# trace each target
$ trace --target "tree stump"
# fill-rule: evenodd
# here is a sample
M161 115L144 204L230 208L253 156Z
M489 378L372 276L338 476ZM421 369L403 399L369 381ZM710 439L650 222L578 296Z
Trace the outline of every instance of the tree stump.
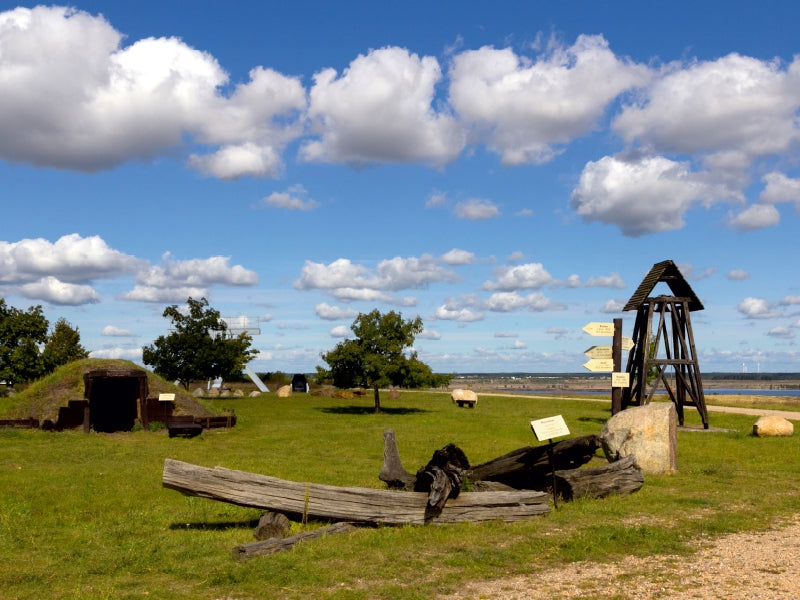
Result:
M291 528L290 520L284 514L270 511L264 514L260 519L258 525L254 531L254 537L258 540L265 540L271 538L281 538L286 537Z

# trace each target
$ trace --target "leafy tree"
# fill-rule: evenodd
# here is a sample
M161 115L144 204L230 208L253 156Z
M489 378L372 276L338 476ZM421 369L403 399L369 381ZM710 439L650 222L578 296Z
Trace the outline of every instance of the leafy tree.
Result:
M227 335L227 326L220 318L220 313L209 306L207 299L194 300L191 296L187 301L188 309L185 313L177 305L167 306L162 315L172 321L171 331L168 335L158 337L153 344L143 348L143 362L147 365L152 365L156 373L170 380L177 380L187 389L192 381L221 377L226 378L241 371L258 351L250 348L253 339L244 332L235 337Z
M4 299L0 298L0 379L11 385L17 382L25 382L34 380L44 374L45 368L39 347L46 342L49 322L43 314L41 305L30 307L26 312L7 305Z
M89 352L80 344L80 334L78 328L74 328L63 318L59 318L46 342L42 355L45 371L47 373L51 372L60 366L73 361L88 358Z
M393 311L383 315L376 309L367 314L360 313L351 326L355 339L347 339L340 343L332 350L320 356L330 367L329 373L336 387L345 387L362 386L374 389L375 412L380 413L380 401L379 388L391 384L402 385L408 375L408 364L410 359L405 356L404 350L413 345L415 337L423 328L422 319L404 320L401 314ZM416 355L411 358L416 361Z

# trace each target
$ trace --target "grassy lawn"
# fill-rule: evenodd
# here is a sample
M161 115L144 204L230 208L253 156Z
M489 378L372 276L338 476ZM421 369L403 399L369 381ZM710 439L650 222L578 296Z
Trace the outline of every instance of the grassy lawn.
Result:
M207 466L219 465L293 480L380 488L384 429L394 428L405 468L412 472L427 462L433 451L451 442L460 445L474 465L536 441L529 427L530 420L562 414L574 436L599 432L610 414L608 403L575 400L518 398L482 395L476 409L457 409L446 394L404 393L398 401L382 397L383 414L372 414L372 398L340 399L301 395L283 399L271 394L256 398L208 401L211 410L235 409L239 423L234 429L209 431L194 439L168 438L164 431L109 434L0 430L0 595L7 599L181 598L192 599L317 598L429 598L458 589L464 581L532 572L570 560L615 561L628 554L687 553L689 539L760 527L800 509L800 437L759 439L750 435L754 417L711 413L711 426L728 432L680 431L678 435L678 474L646 477L643 489L628 497L560 503L558 510L526 522L364 529L299 545L290 552L236 563L231 556L232 547L249 542L261 512L197 498L187 498L161 487L162 462L168 457ZM687 425L700 425L698 414L687 409Z

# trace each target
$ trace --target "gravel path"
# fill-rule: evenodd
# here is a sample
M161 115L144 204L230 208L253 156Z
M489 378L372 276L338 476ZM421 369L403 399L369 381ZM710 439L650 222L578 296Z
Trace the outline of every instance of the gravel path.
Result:
M526 576L487 582L472 582L457 594L439 598L445 600L486 599L497 600L546 600L591 599L645 600L656 599L797 600L800 596L800 516L796 516L791 522L779 524L767 531L752 533L739 533L697 543L698 552L690 556L656 556L645 558L629 557L615 564L580 562Z
M579 562L525 576L519 576L500 580L469 583L455 595L441 596L439 600L470 600L475 599L498 600L652 600L656 599L683 600L800 600L800 514L790 521L778 523L770 530L752 533L739 533L708 540L698 540L696 554L682 557L676 556L628 557L616 563ZM795 412L716 406L708 406L708 410L762 416L775 414L791 420L800 420L800 413Z

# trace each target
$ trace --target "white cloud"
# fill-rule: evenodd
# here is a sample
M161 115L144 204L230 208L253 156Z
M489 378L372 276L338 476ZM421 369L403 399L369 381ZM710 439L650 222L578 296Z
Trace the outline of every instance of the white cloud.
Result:
M142 357L142 348L118 348L104 348L90 351L90 358L117 359L123 359L141 363Z
M475 254L471 252L454 248L441 256L441 260L446 264L453 266L459 266L473 264L476 259Z
M349 327L341 325L330 330L330 336L336 338L344 338L348 337L352 333Z
M348 259L338 259L327 265L306 260L299 279L293 282L294 289L302 290L319 289L325 290L341 301L362 300L378 300L402 304L408 306L417 303L415 298L396 299L386 292L422 288L432 283L451 282L458 280L458 276L451 270L440 265L431 255L426 254L420 257L396 258L380 261L374 272L364 266L354 264Z
M536 292L532 293L527 296L523 296L515 292L498 292L491 295L489 299L484 303L486 309L493 312L509 312L519 310L527 310L533 312L541 312L549 310L562 310L566 308L564 304L553 301L540 292Z
M779 304L783 306L793 305L800 304L800 296L787 296L782 298Z
M609 299L603 306L600 310L600 312L608 314L616 314L622 312L622 310L627 303L627 301L616 299Z
M43 277L48 276L68 283L86 283L94 280L109 278L132 273L143 265L144 261L112 249L98 236L83 237L78 234L71 234L63 236L53 243L42 238L21 240L13 243L0 241L0 282L14 284L38 281Z
M772 172L765 175L762 180L767 184L759 197L759 203L774 204L790 202L794 202L796 210L800 210L800 179L794 179L788 178L785 174L778 172Z
M689 170L689 164L672 161L664 157L639 156L627 160L614 157L604 157L598 161L588 163L583 170L578 185L572 192L571 205L586 222L598 221L619 227L624 235L634 237L650 233L679 229L684 226L683 215L688 209L700 201L709 201L724 192L718 186L710 185Z
M747 297L736 307L745 317L753 319L764 319L780 317L780 313L774 310L773 304L767 300L762 298Z
M628 142L637 141L659 153L710 154L722 165L746 166L754 157L782 153L798 140L798 124L796 114L799 107L797 60L787 69L776 61L763 61L734 53L713 61L695 61L687 66L671 65L649 88L642 102L626 107L613 123L614 129Z
M743 281L749 278L750 274L746 270L742 269L733 269L727 274L727 278L732 281Z
M476 312L468 308L459 306L454 300L448 300L445 304L437 308L432 318L439 320L449 320L463 323L481 321L486 317L481 313Z
M773 337L781 339L793 339L796 337L796 333L792 329L785 327L779 327L781 326L770 329L767 333L767 336Z
M289 210L310 211L318 207L319 203L312 199L306 198L307 193L304 187L300 185L296 185L283 192L274 192L268 196L262 199L261 204L270 207L277 208L281 208Z
M727 222L728 226L737 231L748 231L755 230L777 225L780 220L780 215L777 209L771 204L755 204L734 215L729 215Z
M425 208L440 208L446 205L447 201L447 194L443 192L434 191L429 194L427 201L426 199Z
M20 285L19 290L22 295L30 299L39 299L59 305L78 305L96 303L100 302L100 295L90 286L62 282L54 277L47 276L37 281Z
M526 264L509 267L503 266L496 269L495 274L497 278L496 282L486 281L480 289L489 290L511 291L522 289L537 289L555 283L555 281L550 274L546 271L541 263L528 263Z
M119 337L137 337L133 333L126 329L119 328L111 325L107 325L102 329L101 334L102 336Z
M442 336L440 332L433 330L425 328L423 331L416 335L416 339L435 340L440 340Z
M146 38L122 48L123 37L104 18L68 8L38 6L32 9L20 8L0 13L0 45L3 49L3 76L0 83L0 157L10 161L89 172L112 168L127 161L165 155L185 145L187 137L216 148L208 157L193 156L189 164L221 178L233 178L245 175L276 175L280 165L279 153L288 142L301 133L297 117L305 108L305 92L299 81L264 69L253 69L248 82L237 86L230 98L220 94L229 77L211 55L189 47L178 38Z
M518 337L518 333L514 332L502 331L498 332L495 332L494 337L499 338L514 338Z
M581 35L571 47L554 46L549 53L533 62L516 54L509 48L499 50L489 47L464 52L454 57L451 71L450 102L461 117L469 124L480 139L484 139L491 150L501 155L503 163L510 165L546 162L559 152L558 147L592 130L602 116L608 104L624 91L647 82L650 74L646 67L618 59L609 49L604 37Z
M322 303L315 306L314 313L320 318L326 320L352 319L358 316L358 311L351 309L345 309L327 304L328 303Z
M147 302L177 302L184 301L189 297L198 298L208 296L211 287L215 285L236 286L251 286L258 282L257 274L239 265L229 266L230 257L217 256L206 259L173 260L168 252L163 255L161 264L150 266L138 272L135 277L136 283L134 289L121 295L123 300Z
M627 287L618 272L612 272L609 276L604 276L590 277L586 283L586 287L610 287L620 289Z
M457 121L447 113L437 113L432 107L437 82L442 78L438 61L432 57L420 57L403 48L387 47L358 56L341 75L329 68L316 73L310 95L309 116L312 122L312 133L320 136L319 140L304 143L300 153L306 161L358 164L389 162L420 162L441 166L455 159L465 145L465 135Z
M459 219L476 220L487 220L499 216L500 212L498 207L491 201L483 199L470 199L466 201L457 203L454 209L454 213Z

